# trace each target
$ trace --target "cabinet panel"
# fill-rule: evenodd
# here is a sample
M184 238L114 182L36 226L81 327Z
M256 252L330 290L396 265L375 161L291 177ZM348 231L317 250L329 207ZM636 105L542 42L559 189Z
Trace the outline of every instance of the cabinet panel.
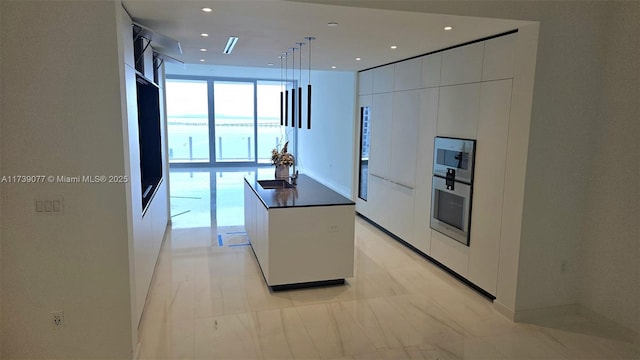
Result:
M397 91L412 90L420 88L421 82L422 62L422 58L417 58L415 59L406 60L395 64L394 81L394 90Z
M415 176L417 149L418 129L418 125L420 117L420 90L394 92L393 115L390 152L391 152L389 179L400 184L413 188L415 184Z
M390 64L392 65L387 65L373 69L373 92L374 94L393 91L394 87L394 64Z
M474 188L482 191L474 191L469 259L469 280L495 296L497 289L498 263L500 241L506 155L510 109L512 79L482 83L478 127L478 146L476 150Z
M440 86L441 79L441 75L442 53L437 53L422 57L422 63L421 86L422 88L435 87Z
M413 222L413 211L414 205L413 196L414 190L397 184L386 182L385 186L388 190L388 198L385 204L384 214L387 218L388 225L387 229L402 239L412 244L414 243Z
M429 225L431 197L431 186L433 155L433 144L436 133L436 129L438 109L438 100L439 90L435 88L421 90L420 99L421 108L420 112L421 118L419 125L418 152L416 167L416 179L414 197L414 215L415 242L414 246L426 254L430 254L431 229Z
M369 70L358 73L358 95L367 95L372 94L373 90L373 70Z
M381 226L388 229L389 224L388 217L388 210L387 205L390 198L390 191L388 185L387 187L388 182L376 176L369 176L369 196L368 201L370 204L369 218Z
M431 245L431 257L443 264L463 277L467 277L468 271L468 259L469 247L438 232L432 230Z
M517 33L512 34L488 40L485 42L485 46L482 81L501 79L513 78L514 54L515 45Z
M484 45L484 41L456 48L442 52L442 62L441 85L450 85L477 82L481 80L482 74Z
M369 173L377 175L382 177L387 178L390 172L391 135L392 127L393 103L393 93L385 93L383 94L374 94L372 104L370 122L371 134L369 168Z
M438 136L445 136L475 139L477 135L477 123L480 95L480 83L469 84L443 87L440 88L438 112L437 132Z

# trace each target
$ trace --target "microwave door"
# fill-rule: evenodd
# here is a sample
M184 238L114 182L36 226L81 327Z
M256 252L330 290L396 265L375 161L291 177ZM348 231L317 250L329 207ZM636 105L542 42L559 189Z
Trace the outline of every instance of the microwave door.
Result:
M455 180L471 184L473 180L473 175L475 144L475 140L436 137L434 143L433 174L444 177L452 171L455 172Z
M470 212L471 208L471 186L460 182L455 182L453 188L447 185L447 180L434 175L433 180L431 217L430 222L431 228L465 245L469 245Z

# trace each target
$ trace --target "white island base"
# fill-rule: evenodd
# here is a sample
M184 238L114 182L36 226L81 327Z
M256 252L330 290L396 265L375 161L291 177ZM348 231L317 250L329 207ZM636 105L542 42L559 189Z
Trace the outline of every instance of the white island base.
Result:
M354 259L355 204L318 206L291 206L283 207L273 206L268 208L252 187L257 185L250 185L245 181L244 199L245 211L245 226L250 242L267 284L273 290L281 290L302 287L343 284L346 277L353 277ZM295 190L287 189L277 190L282 197L282 191L290 191L294 197L296 192L301 192L305 189L301 187ZM260 188L262 197L265 191Z

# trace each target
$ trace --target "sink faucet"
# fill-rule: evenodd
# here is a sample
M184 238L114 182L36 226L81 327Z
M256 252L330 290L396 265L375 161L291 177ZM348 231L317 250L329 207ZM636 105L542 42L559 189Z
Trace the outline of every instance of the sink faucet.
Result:
M299 174L297 169L294 174L290 177L291 179L291 183L292 185L296 185L297 183L297 179Z

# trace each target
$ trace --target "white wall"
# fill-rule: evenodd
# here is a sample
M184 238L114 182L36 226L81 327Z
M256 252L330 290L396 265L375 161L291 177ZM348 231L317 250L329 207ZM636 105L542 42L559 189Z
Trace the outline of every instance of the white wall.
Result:
M639 91L640 77L637 60L640 56L638 37L640 13L640 6L637 2L635 6L613 5L606 14L606 28L601 83L602 93L594 131L592 163L588 176L585 212L582 223L580 268L583 274L579 287L579 298L584 305L621 323L632 329L638 329L640 320L640 290L639 263L640 255L638 251L640 235L639 231L640 195L638 188L640 181L639 155L640 133Z
M129 258L125 190L125 184L87 184L38 183L2 185L2 317L1 332L3 358L130 358L132 347L129 277ZM123 175L124 163L119 65L116 32L116 5L113 1L69 2L22 2L2 1L2 102L1 106L2 128L1 170L3 175ZM59 195L64 199L62 215L35 215L34 197L48 198ZM50 311L64 310L66 327L54 329L50 321Z
M304 128L297 131L299 140L297 161L301 171L347 197L351 198L355 152L353 144L354 134L356 88L356 74L352 72L332 71L313 71L312 76L312 109L311 130ZM306 110L303 104L303 119L306 119Z

